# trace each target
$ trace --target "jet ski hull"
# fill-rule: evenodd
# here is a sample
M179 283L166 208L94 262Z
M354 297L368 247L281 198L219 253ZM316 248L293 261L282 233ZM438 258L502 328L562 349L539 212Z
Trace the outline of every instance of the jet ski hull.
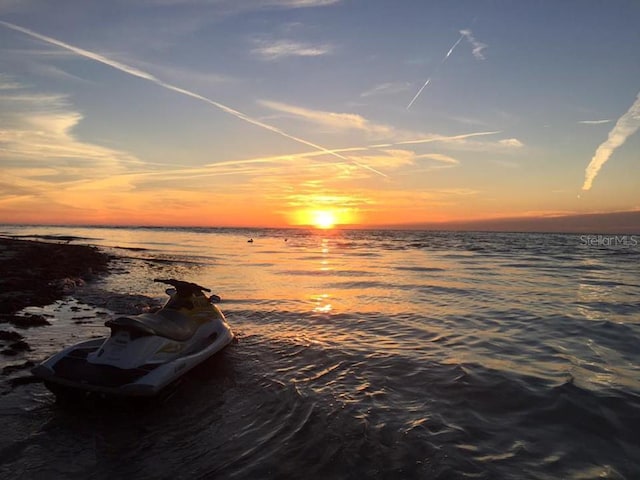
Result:
M85 341L70 347L54 355L33 369L32 373L43 380L48 388L56 394L69 393L95 392L108 395L130 397L153 397L179 379L186 373L226 347L233 339L233 332L223 320L207 339L207 343L199 349L165 362L149 362L133 368L119 368L113 365L94 363L89 360L90 355L95 355L109 339L108 337Z

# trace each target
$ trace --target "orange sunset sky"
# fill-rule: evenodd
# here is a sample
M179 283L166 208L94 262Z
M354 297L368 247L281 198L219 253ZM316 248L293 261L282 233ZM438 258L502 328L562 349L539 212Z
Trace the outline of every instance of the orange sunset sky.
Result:
M3 2L0 11L0 223L97 224L211 226L398 225L522 217L531 218L640 210L640 135L640 63L638 59L640 4L632 1L608 2L468 2L401 2L320 0L221 1L207 2L185 0L78 4L70 2Z

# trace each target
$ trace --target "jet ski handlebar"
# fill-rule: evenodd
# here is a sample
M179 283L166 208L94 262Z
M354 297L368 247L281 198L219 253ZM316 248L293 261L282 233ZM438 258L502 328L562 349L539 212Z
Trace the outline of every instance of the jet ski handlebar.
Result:
M192 294L197 294L203 292L211 292L211 290L207 288L201 286L194 283L173 279L154 279L154 282L167 284L175 288L179 296L188 296Z

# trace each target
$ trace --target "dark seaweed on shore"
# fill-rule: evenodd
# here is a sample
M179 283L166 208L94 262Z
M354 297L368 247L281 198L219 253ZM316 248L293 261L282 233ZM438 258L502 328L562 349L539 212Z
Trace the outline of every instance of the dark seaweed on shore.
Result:
M0 238L0 314L12 314L28 306L41 306L49 304L63 297L68 278L70 282L85 280L108 271L108 267L111 256L92 246L54 243L46 243L34 241Z

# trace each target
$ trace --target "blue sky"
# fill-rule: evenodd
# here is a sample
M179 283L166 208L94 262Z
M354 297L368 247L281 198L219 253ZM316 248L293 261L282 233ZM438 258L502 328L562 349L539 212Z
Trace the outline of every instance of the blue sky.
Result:
M316 210L332 211L338 223L378 224L640 210L639 139L640 109L640 3L636 1L343 1L321 0L212 1L203 0L75 1L0 1L0 221L96 223L169 223L215 225L276 225L306 223Z

